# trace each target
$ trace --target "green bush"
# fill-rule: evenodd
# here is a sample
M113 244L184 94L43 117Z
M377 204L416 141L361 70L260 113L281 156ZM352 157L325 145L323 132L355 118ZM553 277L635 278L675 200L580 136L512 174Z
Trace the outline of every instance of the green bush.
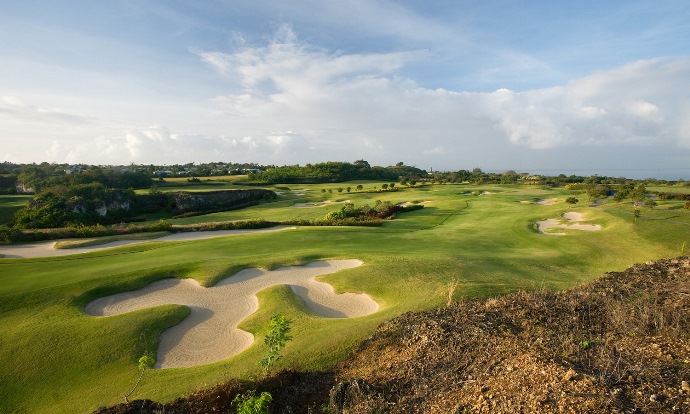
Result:
M10 244L14 243L18 241L20 237L20 231L17 229L3 225L0 225L0 244Z
M270 393L266 392L262 392L258 397L254 391L249 391L244 394L239 394L232 400L232 405L236 407L238 414L269 414L269 406L272 401L272 397Z

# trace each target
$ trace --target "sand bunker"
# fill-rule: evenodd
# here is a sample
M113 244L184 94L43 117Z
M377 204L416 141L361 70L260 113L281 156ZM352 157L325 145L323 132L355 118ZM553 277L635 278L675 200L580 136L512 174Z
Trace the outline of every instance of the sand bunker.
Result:
M540 233L550 235L564 235L567 233L561 233L548 232L546 231L553 228L578 230L589 231L596 231L601 230L601 225L579 224L579 222L583 221L581 213L573 212L567 212L562 215L563 218L574 224L562 223L561 220L553 219L549 219L536 222Z
M547 206L555 204L558 202L558 198L551 198L547 199L540 199L535 201L523 200L519 201L519 203L526 204L533 204Z
M258 309L256 293L268 287L276 285L289 285L293 292L303 299L307 307L320 316L331 318L346 318L368 315L378 310L378 304L366 294L347 293L335 294L332 285L314 280L318 276L356 267L364 264L358 260L330 260L314 262L304 266L282 267L272 271L254 268L245 269L209 288L202 287L193 279L167 279L155 282L140 290L121 293L97 299L89 303L85 308L86 313L93 316L110 316L166 304L176 304L188 306L192 313L179 324L161 333L157 355L156 368L190 367L219 361L246 350L254 341L253 335L237 328L238 324Z
M541 199L536 201L535 204L540 205L544 205L546 206L555 204L558 200L557 198L551 198L547 199Z
M322 202L306 203L296 203L291 206L291 207L302 208L323 207L328 205L337 204L349 203L352 201L350 200L344 200L340 201L326 201Z
M433 202L429 201L423 201L419 202L419 201L412 202L408 201L409 202L405 202L396 204L397 206L406 207L418 205L423 205L428 204Z
M0 246L0 253L6 258L30 258L51 257L71 255L120 246L137 243L141 243L153 241L167 241L196 240L230 235L263 232L269 232L290 229L294 229L297 227L278 226L270 228L258 229L236 230L204 231L175 233L155 239L143 240L122 240L99 245L66 249L55 249L56 241L48 241L14 245Z

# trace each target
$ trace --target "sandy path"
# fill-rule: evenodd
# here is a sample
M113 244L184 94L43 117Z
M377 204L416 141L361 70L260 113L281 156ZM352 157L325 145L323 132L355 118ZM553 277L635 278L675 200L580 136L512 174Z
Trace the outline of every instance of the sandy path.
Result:
M202 287L193 279L167 279L155 282L140 290L121 293L97 299L89 303L84 309L87 314L95 316L110 316L166 304L176 304L188 306L192 313L179 324L161 333L155 368L167 368L190 367L219 361L246 350L254 341L253 335L237 328L238 324L258 309L257 293L265 288L276 285L289 285L294 293L301 297L308 308L318 315L331 318L357 317L370 314L378 310L378 304L365 294L347 293L335 294L332 285L314 280L318 276L356 267L364 264L358 260L330 260L314 262L303 266L282 267L272 271L254 268L245 269L209 288Z
M154 239L142 240L121 240L99 245L66 249L55 249L56 240L23 244L0 246L0 253L6 258L30 258L51 257L71 255L131 244L148 242L153 241L167 241L196 240L230 235L263 232L269 232L290 229L295 229L296 227L278 226L264 229L230 230L187 232L175 233Z
M345 200L341 201L328 201L309 203L296 203L291 206L291 207L298 208L307 208L322 207L335 204L340 204L349 203L352 201L350 200Z
M540 233L550 235L566 235L566 233L560 232L561 233L546 232L547 230L552 228L580 230L587 231L597 231L601 230L601 225L579 224L579 222L583 221L582 214L575 212L567 212L561 216L573 224L562 223L560 220L554 219L548 219L536 222Z

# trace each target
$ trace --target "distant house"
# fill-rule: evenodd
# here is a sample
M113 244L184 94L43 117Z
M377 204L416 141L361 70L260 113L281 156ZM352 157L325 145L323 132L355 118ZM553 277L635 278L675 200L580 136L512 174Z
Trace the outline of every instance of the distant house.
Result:
M73 173L81 173L85 170L80 166L75 166L70 166L65 169L65 174L69 175Z

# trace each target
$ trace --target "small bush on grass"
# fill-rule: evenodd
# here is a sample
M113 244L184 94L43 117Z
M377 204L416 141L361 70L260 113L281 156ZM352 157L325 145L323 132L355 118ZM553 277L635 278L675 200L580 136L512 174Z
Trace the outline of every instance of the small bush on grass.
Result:
M254 391L249 391L244 394L239 394L232 400L232 405L236 407L238 414L269 414L269 406L272 401L272 397L270 393L264 392L257 396Z
M270 369L273 364L282 357L280 352L287 342L293 338L288 334L291 330L290 326L292 322L283 315L279 314L272 317L269 326L269 331L264 339L265 344L269 346L269 353L264 358L259 361L259 365L264 369L264 373L268 375Z

